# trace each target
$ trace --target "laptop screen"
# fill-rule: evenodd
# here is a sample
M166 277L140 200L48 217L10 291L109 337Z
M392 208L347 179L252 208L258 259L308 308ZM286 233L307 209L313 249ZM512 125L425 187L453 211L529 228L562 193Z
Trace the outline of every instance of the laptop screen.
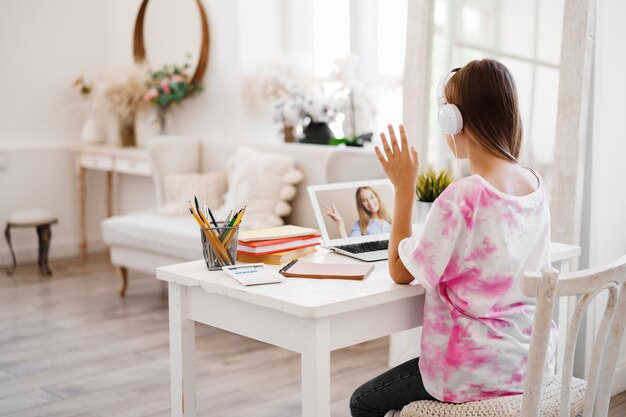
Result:
M308 190L317 220L325 245L332 246L362 242L388 239L392 220L394 198L392 185L387 179L357 182L341 183L308 186Z

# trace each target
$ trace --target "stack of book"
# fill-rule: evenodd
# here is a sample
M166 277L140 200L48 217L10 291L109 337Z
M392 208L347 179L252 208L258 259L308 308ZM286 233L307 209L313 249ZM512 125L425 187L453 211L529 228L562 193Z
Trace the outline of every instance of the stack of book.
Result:
M307 255L315 251L315 247L320 244L320 235L317 230L295 226L287 225L277 227L243 231L239 232L237 260L241 262L279 264Z

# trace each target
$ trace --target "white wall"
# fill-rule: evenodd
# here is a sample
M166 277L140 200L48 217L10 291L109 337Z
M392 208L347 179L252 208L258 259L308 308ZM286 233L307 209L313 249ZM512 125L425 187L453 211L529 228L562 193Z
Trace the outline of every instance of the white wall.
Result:
M168 120L167 130L176 134L191 135L210 141L241 141L241 95L240 86L238 1L203 0L210 31L210 46L209 61L204 80L204 92L182 103L181 108L175 108ZM190 42L194 36L200 36L197 12L194 7L173 11L165 3L174 4L181 0L166 0L149 3L146 13L145 41L147 57L157 69L163 62L180 63L185 53L189 52L198 57L197 42ZM142 0L109 0L109 24L112 29L108 41L110 66L121 67L132 64L132 40L135 18ZM180 50L180 54L158 53L161 47L170 51ZM162 27L153 27L152 22L157 19ZM177 30L177 20L182 28ZM191 65L195 70L195 61Z
M242 133L243 141L247 143L257 143L261 141L276 142L280 140L280 134L279 129L273 121L270 106L260 101L258 85L252 89L256 94L251 98L249 90L251 86L247 83L256 78L268 67L278 67L281 63L288 62L286 48L287 31L283 25L285 9L283 5L287 0L239 0L238 22L240 26L239 53L243 85L242 98L242 110L243 114Z
M0 20L0 77L3 81L0 99L0 222L1 228L12 211L29 207L48 208L59 216L59 224L53 227L51 258L77 255L79 239L76 184L73 160L68 147L80 144L80 131L83 121L78 93L71 88L70 83L81 74L89 78L101 72L130 65L132 61L132 31L140 0L103 0L95 1L73 0L32 0L4 2ZM211 46L203 93L189 100L168 119L168 132L197 136L208 141L242 141L242 120L238 10L238 1L203 0L210 26ZM200 24L182 22L181 29L177 30L168 2L173 4L178 0L163 0L150 2L146 36L147 52L162 45L170 52L174 45L186 44ZM119 213L149 207L155 203L151 183L147 178L120 176L117 180L116 208ZM101 173L89 171L87 180L88 218L88 237L91 249L101 250L99 221L105 217L104 185L106 177ZM14 245L20 262L36 260L36 241L34 230L14 231ZM9 264L8 245L0 238L0 265ZM170 58L154 52L155 60ZM151 20L164 19L161 28ZM149 131L141 122L139 134ZM172 60L176 62L180 59L173 55Z
M591 206L589 260L590 266L602 265L626 253L626 189L624 185L626 177L626 165L623 160L626 153L626 134L624 128L619 125L626 113L626 79L623 74L623 70L626 66L626 56L623 52L623 43L626 38L626 29L622 21L626 13L626 2L619 0L599 0L597 13L595 59L594 110L592 152ZM614 388L614 392L626 391L626 340L622 346ZM602 313L598 304L595 320L598 324Z
M3 228L8 215L14 210L32 207L48 208L59 216L59 224L53 228L53 243L50 256L75 254L78 231L73 161L66 147L76 143L83 119L77 93L70 88L71 82L82 73L93 73L105 67L109 25L105 18L107 7L106 2L87 2L80 0L59 0L54 2L42 1L4 1L0 18L0 77L3 81L0 97L0 186L0 224ZM35 257L36 236L34 230L14 231L14 243L18 253L18 260ZM88 207L97 216L104 214L104 200L93 194ZM0 263L8 264L8 248L3 238L0 243ZM93 189L99 179L91 175L88 186ZM92 230L98 227L93 220L89 225Z

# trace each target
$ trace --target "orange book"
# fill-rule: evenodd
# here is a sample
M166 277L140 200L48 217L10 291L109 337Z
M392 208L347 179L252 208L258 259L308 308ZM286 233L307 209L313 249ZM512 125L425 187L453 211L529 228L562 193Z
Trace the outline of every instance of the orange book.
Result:
M270 240L251 242L238 241L238 253L259 254L268 254L282 252L289 250L299 249L304 247L315 246L320 243L320 235L308 235L310 236L291 238Z
M237 255L237 262L256 263L261 263L279 265L297 258L305 256L315 252L315 247L306 247L299 249L269 254L264 254L256 255L239 252Z

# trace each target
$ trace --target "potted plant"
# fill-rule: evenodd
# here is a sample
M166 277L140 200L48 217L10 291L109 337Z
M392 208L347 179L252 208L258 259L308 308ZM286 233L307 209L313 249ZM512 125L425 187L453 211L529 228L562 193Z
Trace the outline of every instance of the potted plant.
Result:
M334 121L338 115L338 102L334 99L325 97L321 92L317 94L309 94L303 88L296 84L292 84L286 88L286 97L275 101L273 105L273 110L274 120L281 123L283 126L292 128L290 136L285 130L285 138L292 140L295 138L293 132L298 127L302 127L303 136L300 142L303 143L328 144L334 137L333 133L329 127L328 124Z
M430 167L427 171L419 174L416 187L416 198L417 220L419 223L423 223L435 200L454 180L450 174L445 170L436 171L436 170Z

